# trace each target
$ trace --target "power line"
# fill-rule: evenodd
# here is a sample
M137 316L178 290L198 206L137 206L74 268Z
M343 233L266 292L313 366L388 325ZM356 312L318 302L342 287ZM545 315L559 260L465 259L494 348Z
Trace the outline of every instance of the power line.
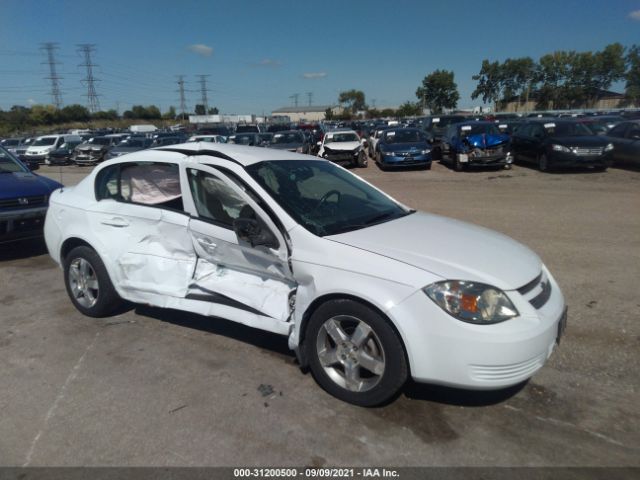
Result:
M58 110L62 107L62 95L61 95L59 82L63 77L58 76L56 69L56 62L54 53L58 48L58 43L50 42L42 44L41 49L46 51L47 57L47 61L42 63L47 63L49 67L50 76L44 78L51 80L51 94L53 103Z
M180 110L183 121L185 118L186 104L185 97L184 80L184 76L182 75L177 76L178 80L177 82L179 87L180 101Z
M201 101L204 107L205 115L208 113L208 105L206 79L211 75L196 75L199 79L201 96Z
M100 107L97 94L95 88L95 82L100 81L93 76L93 67L97 67L97 65L92 63L91 54L95 49L95 44L78 44L78 52L84 55L84 63L78 66L86 67L87 74L86 77L83 81L87 86L87 98L88 108L91 113L94 113L100 111Z

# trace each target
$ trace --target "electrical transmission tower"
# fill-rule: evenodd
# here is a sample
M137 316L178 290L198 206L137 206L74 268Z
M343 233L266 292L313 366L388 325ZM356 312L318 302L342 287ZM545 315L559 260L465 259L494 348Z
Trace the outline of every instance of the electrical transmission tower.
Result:
M95 82L100 81L93 76L93 67L98 66L92 63L91 55L95 48L95 44L78 44L78 52L84 56L84 63L78 65L81 67L86 67L87 75L83 81L87 86L87 101L89 112L94 113L100 111L100 107L97 94L95 88Z
M313 92L306 92L306 96L308 97L308 106L312 106L312 104Z
M196 75L199 79L200 86L201 92L201 103L203 104L205 113L203 114L207 115L209 110L208 105L207 92L208 92L206 84L206 79L211 75Z
M290 96L288 97L292 99L293 99L294 105L296 107L298 107L298 104L299 94L297 93Z
M178 77L177 75L178 80L177 83L179 87L178 91L180 95L180 110L183 122L185 118L186 108L185 92L184 85L185 84L183 75L179 75Z
M51 42L43 43L41 49L46 51L47 57L47 62L42 62L49 65L50 76L44 78L51 81L51 90L52 102L58 110L62 107L62 98L60 90L59 81L63 78L57 75L56 66L59 62L56 62L54 52L58 48L57 43Z

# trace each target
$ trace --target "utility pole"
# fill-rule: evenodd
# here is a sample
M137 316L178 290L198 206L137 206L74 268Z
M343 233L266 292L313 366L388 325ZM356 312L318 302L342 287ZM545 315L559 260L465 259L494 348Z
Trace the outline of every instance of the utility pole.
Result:
M180 110L183 122L185 119L186 105L184 85L184 76L182 75L177 76L178 80L177 82L179 87L180 101Z
M308 106L311 107L312 105L313 92L306 92L306 96L308 97Z
M298 103L299 95L300 94L296 93L288 97L292 99L293 99L294 106L297 107L298 107Z
M199 81L201 89L201 101L204 107L205 113L205 115L208 115L208 105L207 92L206 79L211 75L196 75L199 79Z
M95 48L95 44L78 44L78 52L84 56L84 63L78 65L86 68L87 74L86 78L82 81L87 85L87 101L89 112L94 113L100 111L100 107L97 94L95 88L95 82L100 81L93 76L93 67L98 66L92 63L91 55Z
M49 77L44 78L51 81L51 90L52 102L58 110L62 107L62 99L58 81L63 78L57 75L56 64L59 64L55 60L54 51L58 49L57 43L51 42L46 43L43 43L41 49L46 51L47 57L47 61L42 63L47 63L49 66Z

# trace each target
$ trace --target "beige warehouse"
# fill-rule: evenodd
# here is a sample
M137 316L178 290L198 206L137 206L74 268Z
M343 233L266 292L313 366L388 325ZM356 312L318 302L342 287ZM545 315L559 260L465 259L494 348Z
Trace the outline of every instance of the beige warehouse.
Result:
M313 106L283 107L272 111L272 116L288 116L291 122L307 121L314 122L325 120L325 116L327 109L330 109L334 115L339 115L343 111L342 107L326 105L324 106Z

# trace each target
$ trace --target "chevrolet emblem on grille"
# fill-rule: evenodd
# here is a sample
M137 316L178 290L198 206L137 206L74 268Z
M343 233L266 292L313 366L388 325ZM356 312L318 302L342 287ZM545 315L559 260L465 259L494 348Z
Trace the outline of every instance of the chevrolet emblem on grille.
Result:
M28 205L29 201L27 198L18 198L18 203L21 205Z

